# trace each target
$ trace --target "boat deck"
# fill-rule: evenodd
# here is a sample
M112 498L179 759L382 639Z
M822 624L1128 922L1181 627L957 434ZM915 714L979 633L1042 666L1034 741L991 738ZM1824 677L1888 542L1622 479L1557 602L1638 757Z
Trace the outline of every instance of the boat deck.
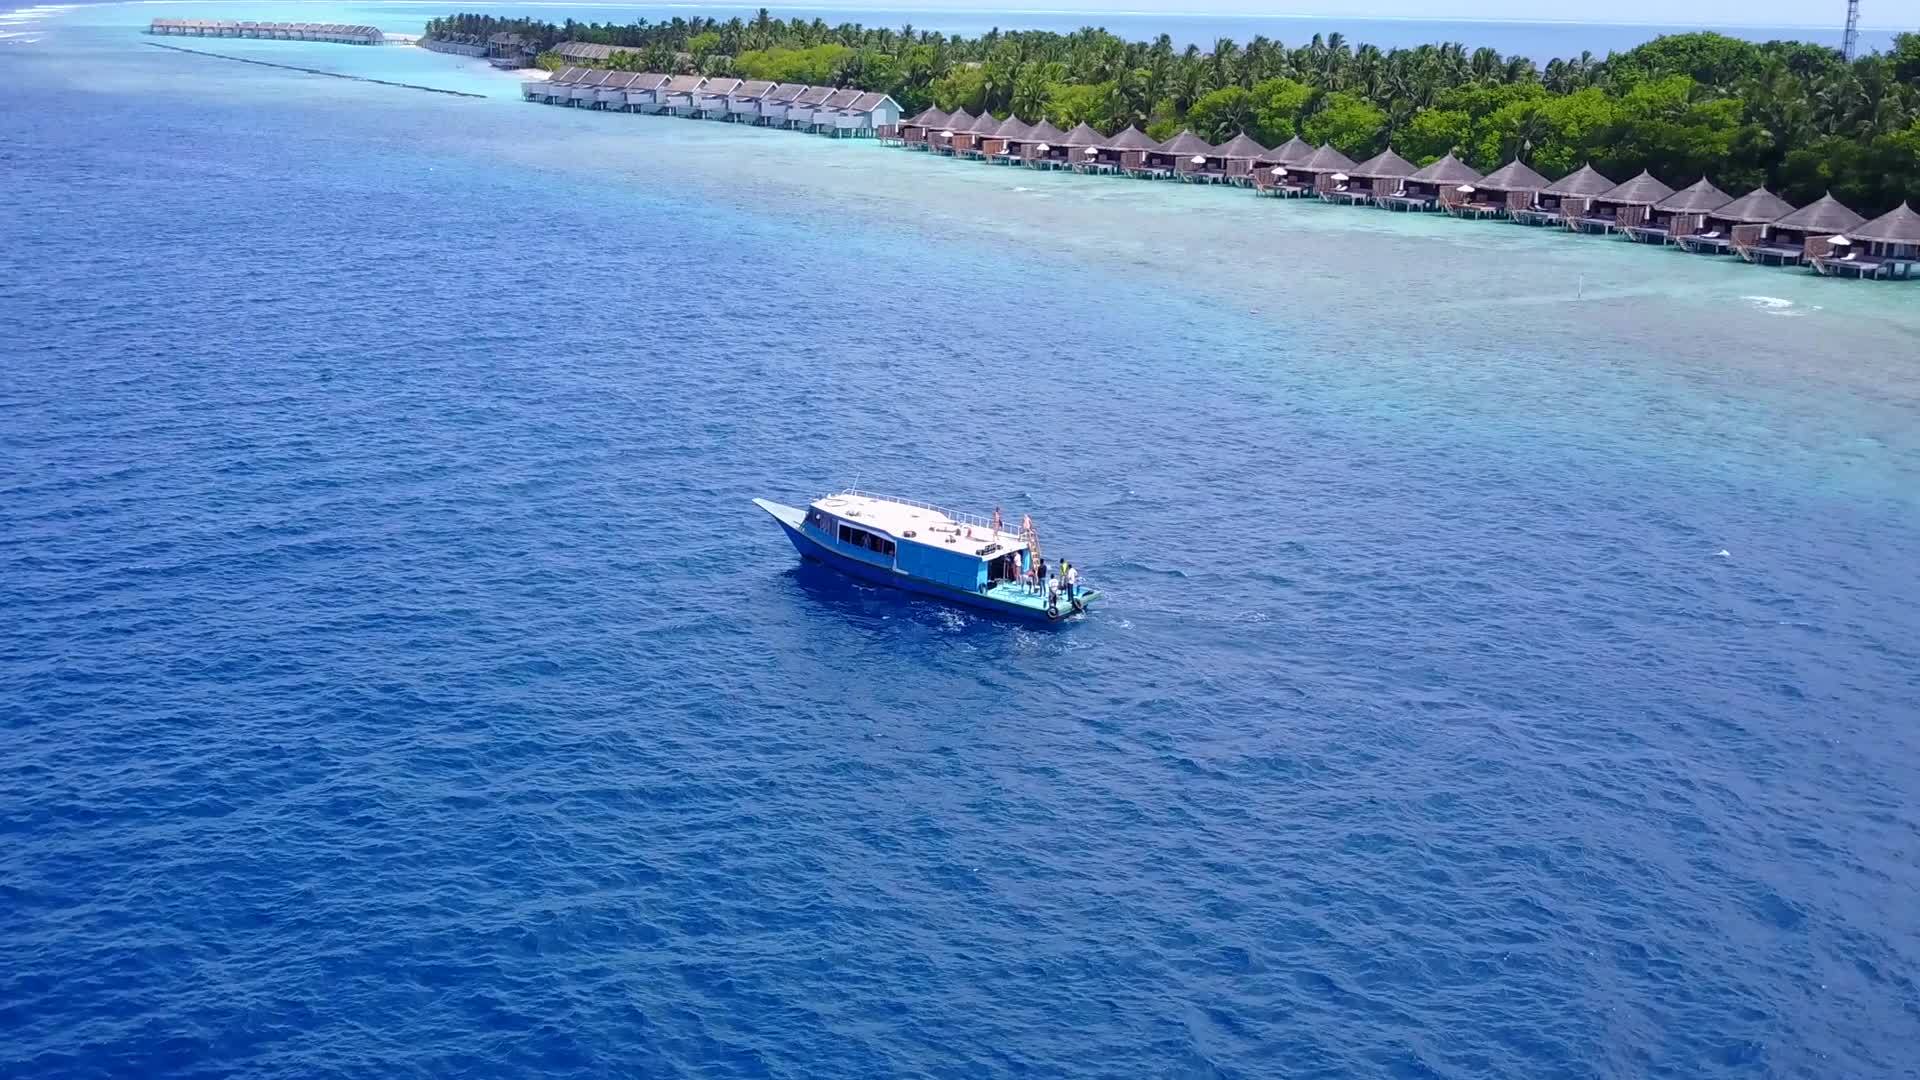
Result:
M1000 582L990 587L984 595L998 602L1021 608L1036 613L1044 614L1046 607L1046 597L1044 593L1030 590L1019 584ZM1089 605L1100 597L1100 591L1082 587L1077 594L1083 605ZM1071 613L1071 606L1062 590L1059 599L1059 609L1063 617Z
M1027 543L1017 530L994 529L989 520L912 501L854 491L846 491L820 499L815 505L841 518L873 527L898 539L918 540L924 543L954 543L981 550L996 543L1000 553L1024 549Z

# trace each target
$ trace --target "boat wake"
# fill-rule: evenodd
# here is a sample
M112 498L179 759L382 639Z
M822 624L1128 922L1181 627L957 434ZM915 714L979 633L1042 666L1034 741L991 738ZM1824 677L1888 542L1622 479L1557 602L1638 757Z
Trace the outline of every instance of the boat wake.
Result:
M1802 317L1810 310L1819 310L1819 307L1802 308L1793 301L1783 298L1755 295L1747 295L1740 298L1754 307L1766 313L1792 317Z

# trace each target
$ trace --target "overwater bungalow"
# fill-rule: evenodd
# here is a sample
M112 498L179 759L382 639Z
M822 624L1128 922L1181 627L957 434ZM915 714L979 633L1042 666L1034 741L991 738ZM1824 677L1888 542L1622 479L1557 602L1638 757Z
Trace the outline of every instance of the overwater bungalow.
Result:
M838 137L843 133L843 124L849 132L856 124L846 111L862 96L863 91L850 88L840 88L833 91L815 110L813 130L817 133Z
M1817 273L1866 279L1909 280L1920 275L1920 215L1904 202L1898 208L1828 241L1824 252L1810 257L1810 266Z
M1298 197L1311 194L1314 180L1307 173L1291 171L1313 158L1316 152L1314 147L1296 136L1259 156L1253 163L1252 181L1256 193L1281 197Z
M1084 160L1096 157L1100 145L1107 141L1107 137L1083 121L1066 133L1060 144L1054 148L1064 152L1059 155L1060 168L1076 168Z
M1217 154L1224 164L1224 182L1240 186L1250 185L1255 163L1270 153L1268 149L1245 133L1241 132L1217 148Z
M1573 173L1542 188L1536 195L1532 206L1522 209L1516 208L1511 215L1513 219L1527 225L1561 225L1570 220L1586 216L1593 199L1619 186L1588 164Z
M836 92L833 87L809 87L792 102L787 112L787 125L790 129L811 132L817 130L822 118L821 113L825 104Z
M1449 203L1462 203L1473 195L1484 176L1449 152L1439 159L1417 170L1406 179L1402 194L1380 197L1377 201L1391 210L1428 211Z
M698 75L676 75L670 77L661 94L663 112L682 117L691 117L694 113L696 97L705 79Z
M788 125L789 115L793 103L811 87L804 84L782 83L767 93L761 100L758 124L782 129Z
M639 73L628 83L625 93L627 110L631 112L656 113L663 107L661 95L669 79L668 75L657 73Z
M853 102L842 111L837 121L837 135L852 137L873 137L890 140L897 137L901 110L899 104L887 94L875 92L859 92Z
M1474 189L1459 203L1442 202L1442 209L1452 215L1469 217L1500 217L1533 207L1540 192L1549 186L1549 180L1517 159L1489 174L1473 185Z
M1047 169L1063 167L1066 163L1070 152L1065 143L1069 135L1048 121L1043 120L1032 127L1026 140L1021 143L1022 158L1027 166Z
M1082 155L1083 160L1079 164L1081 171L1108 174L1130 173L1143 167L1148 153L1157 149L1160 143L1130 124L1126 129L1103 141L1093 155Z
M1014 164L1020 160L1019 143L1031 133L1032 126L1015 115L1011 115L1000 123L994 132L982 138L979 149L982 157L991 164Z
M956 128L952 143L954 156L978 159L983 157L981 146L984 140L992 136L1004 122L990 112L984 112L963 130Z
M570 104L576 107L592 108L596 104L599 85L613 73L603 69L588 69L571 85Z
M538 102L546 102L554 81L561 73L555 72L545 79L533 79L521 81L523 100Z
M1653 204L1645 220L1635 224L1621 224L1621 232L1626 239L1645 243L1670 243L1676 237L1699 231L1709 213L1731 202L1732 198L1703 176L1699 181Z
M1296 136L1292 136L1284 143L1267 151L1256 159L1256 164L1268 166L1276 165L1291 166L1303 163L1314 155L1315 147Z
M731 122L753 124L759 120L761 101L776 87L773 82L761 80L746 80L741 82L729 96L727 102L725 119Z
M626 111L626 91L634 79L638 78L640 73L624 72L611 72L599 85L594 107L610 111Z
M1646 220L1653 205L1673 195L1672 188L1644 170L1635 177L1613 187L1594 198L1583 215L1568 218L1569 227L1585 232L1606 234L1624 226L1638 224Z
M1701 227L1694 232L1674 235L1675 242L1689 253L1721 255L1731 253L1734 229L1748 227L1744 235L1748 243L1756 242L1765 226L1795 212L1795 207L1763 186L1708 212Z
M1795 265L1829 253L1831 238L1846 234L1866 223L1864 218L1828 194L1810 205L1763 226L1736 226L1731 237L1731 248L1742 260L1767 265Z
M900 142L909 149L924 150L928 148L930 133L943 130L949 119L948 114L939 108L931 106L914 117L902 122L900 129Z
M591 72L591 68L569 67L555 73L545 84L544 99L548 104L570 104L573 85Z
M1417 171L1413 165L1390 148L1346 170L1349 180L1321 193L1323 197L1332 201L1359 204L1377 202L1384 197L1397 196L1403 192L1407 178Z
M1287 167L1287 179L1293 183L1305 182L1310 192L1324 197L1329 192L1345 187L1351 179L1351 171L1357 166L1349 157L1324 143L1302 162Z
M934 153L951 155L955 152L954 141L957 136L971 128L977 119L962 107L948 116L946 124L930 134L930 146Z
M362 45L384 45L386 35L377 28L369 25L261 22L253 21L178 19L153 19L147 33L168 36L218 37L313 41ZM473 55L485 55L485 45L460 46L462 52L470 48Z
M1209 182L1224 178L1225 162L1214 145L1189 130L1184 130L1146 152L1142 167L1133 174L1155 177L1171 177L1190 182Z
M706 80L693 95L692 117L706 119L723 118L728 115L730 97L742 84L742 80L729 77L714 77Z

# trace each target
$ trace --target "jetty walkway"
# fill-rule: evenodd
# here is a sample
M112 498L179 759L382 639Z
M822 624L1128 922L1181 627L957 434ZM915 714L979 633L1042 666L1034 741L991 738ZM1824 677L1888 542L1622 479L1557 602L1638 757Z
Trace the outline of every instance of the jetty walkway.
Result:
M147 42L152 47L170 51L310 74L466 98L484 99L484 95L362 76L230 55L152 42Z

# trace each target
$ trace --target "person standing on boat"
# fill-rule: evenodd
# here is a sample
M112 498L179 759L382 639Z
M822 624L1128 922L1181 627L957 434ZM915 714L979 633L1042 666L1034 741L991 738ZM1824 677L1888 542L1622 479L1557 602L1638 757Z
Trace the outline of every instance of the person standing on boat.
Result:
M1077 595L1078 575L1077 568L1070 563L1063 563L1066 568L1064 573L1066 584L1066 591L1069 602L1074 601Z
M1044 558L1039 558L1037 562L1036 571L1037 591L1039 595L1045 597L1048 581L1049 569Z

